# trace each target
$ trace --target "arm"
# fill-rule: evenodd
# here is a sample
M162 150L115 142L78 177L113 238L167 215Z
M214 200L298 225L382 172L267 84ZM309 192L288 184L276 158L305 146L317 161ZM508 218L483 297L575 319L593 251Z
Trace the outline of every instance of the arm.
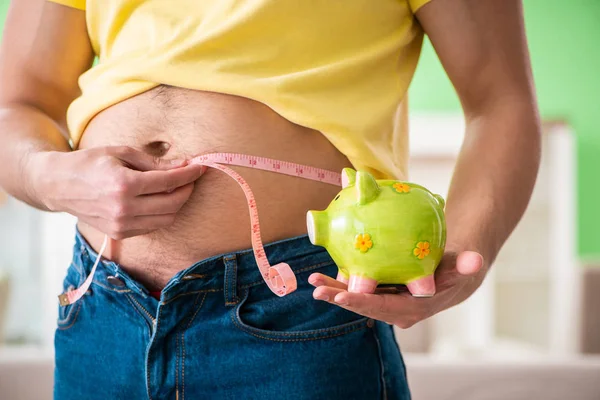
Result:
M433 0L417 11L417 17L428 35L461 101L466 121L466 135L455 169L446 203L447 241L445 254L435 276L437 292L431 299L415 298L408 294L371 294L349 293L343 284L323 275L315 274L308 279L316 288L313 295L316 299L326 300L363 315L405 328L464 301L481 285L489 267L522 216L530 199L540 163L541 132L524 29L520 0Z
M129 147L107 147L72 151L69 145L66 112L69 105L80 93L77 83L80 75L92 65L93 53L87 32L85 12L42 0L13 0L9 8L0 53L0 155L3 164L0 170L0 186L14 197L40 210L67 212L86 223L116 239L147 233L172 224L176 214L192 193L194 182L202 173L203 167L182 162L174 163L153 157Z
M459 96L465 114L466 128L465 138L455 169L447 199L446 211L448 230L448 248L458 250L475 250L484 256L486 266L490 265L524 213L532 193L540 163L541 131L527 46L523 25L521 2L517 0L436 0L420 9L418 16Z
M20 0L11 2L6 20L0 54L0 135L3 144L0 148L0 157L3 161L3 166L0 170L0 185L11 195L43 211L49 209L35 193L28 164L31 155L39 152L48 151L70 152L65 116L67 108L72 100L79 95L77 80L80 74L90 67L93 60L93 53L87 35L84 12L38 0Z

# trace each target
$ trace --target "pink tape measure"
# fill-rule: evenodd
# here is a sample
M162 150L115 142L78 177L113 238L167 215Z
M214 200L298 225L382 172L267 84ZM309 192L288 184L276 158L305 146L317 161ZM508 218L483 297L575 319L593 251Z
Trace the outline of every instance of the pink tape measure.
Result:
M244 192L250 212L251 236L252 247L257 265L262 276L271 291L280 297L284 296L296 290L297 286L296 277L288 264L282 263L271 266L266 256L260 234L260 226L255 198L247 182L235 171L224 165L233 165L246 167L299 177L322 182L333 185L341 186L341 174L326 170L303 165L260 157L231 153L213 153L198 156L190 160L190 163L203 165L220 170L236 180ZM59 296L60 305L64 306L73 304L85 294L91 285L95 272L108 241L109 236L105 235L101 248L89 276L79 288L71 290Z

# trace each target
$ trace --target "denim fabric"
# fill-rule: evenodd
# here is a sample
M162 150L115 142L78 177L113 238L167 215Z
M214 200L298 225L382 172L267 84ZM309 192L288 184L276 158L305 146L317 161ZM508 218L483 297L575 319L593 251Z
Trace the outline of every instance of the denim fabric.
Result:
M55 338L55 382L54 395L56 400L79 399L93 400L140 399L160 400L167 399L258 399L262 400L301 399L410 399L403 360L390 326L312 298L313 287L306 281L310 274L317 271L332 276L336 275L337 267L324 249L312 245L306 235L268 244L264 248L271 263L288 262L298 278L298 290L280 299L263 282L251 250L216 256L199 262L173 277L158 300L113 262L106 260L100 263L89 292L74 305L59 308L59 318ZM64 289L78 287L89 273L97 255L77 232L72 263L64 281Z

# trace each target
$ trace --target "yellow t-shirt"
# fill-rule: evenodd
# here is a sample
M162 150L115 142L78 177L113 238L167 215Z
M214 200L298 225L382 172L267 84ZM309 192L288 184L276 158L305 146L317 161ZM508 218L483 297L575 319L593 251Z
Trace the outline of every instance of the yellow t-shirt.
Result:
M49 0L86 11L88 34L99 61L79 78L82 94L70 105L67 116L71 137L76 148L87 124L97 113L110 106L161 84L236 95L262 102L290 121L319 131L359 169L367 170L379 178L406 179L408 143L406 94L419 58L424 34L413 13L429 0L88 0Z

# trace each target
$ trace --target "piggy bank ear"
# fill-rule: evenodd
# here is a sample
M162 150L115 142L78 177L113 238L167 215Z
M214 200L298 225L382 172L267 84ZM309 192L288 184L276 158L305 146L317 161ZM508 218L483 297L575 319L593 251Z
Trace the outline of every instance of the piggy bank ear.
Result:
M354 185L356 180L356 172L354 169L348 168L344 168L342 171L342 177L341 175L342 183L342 187L345 188Z
M356 175L356 183L355 185L359 204L364 204L368 203L372 201L378 196L380 189L374 177L370 173L362 171L358 171Z

